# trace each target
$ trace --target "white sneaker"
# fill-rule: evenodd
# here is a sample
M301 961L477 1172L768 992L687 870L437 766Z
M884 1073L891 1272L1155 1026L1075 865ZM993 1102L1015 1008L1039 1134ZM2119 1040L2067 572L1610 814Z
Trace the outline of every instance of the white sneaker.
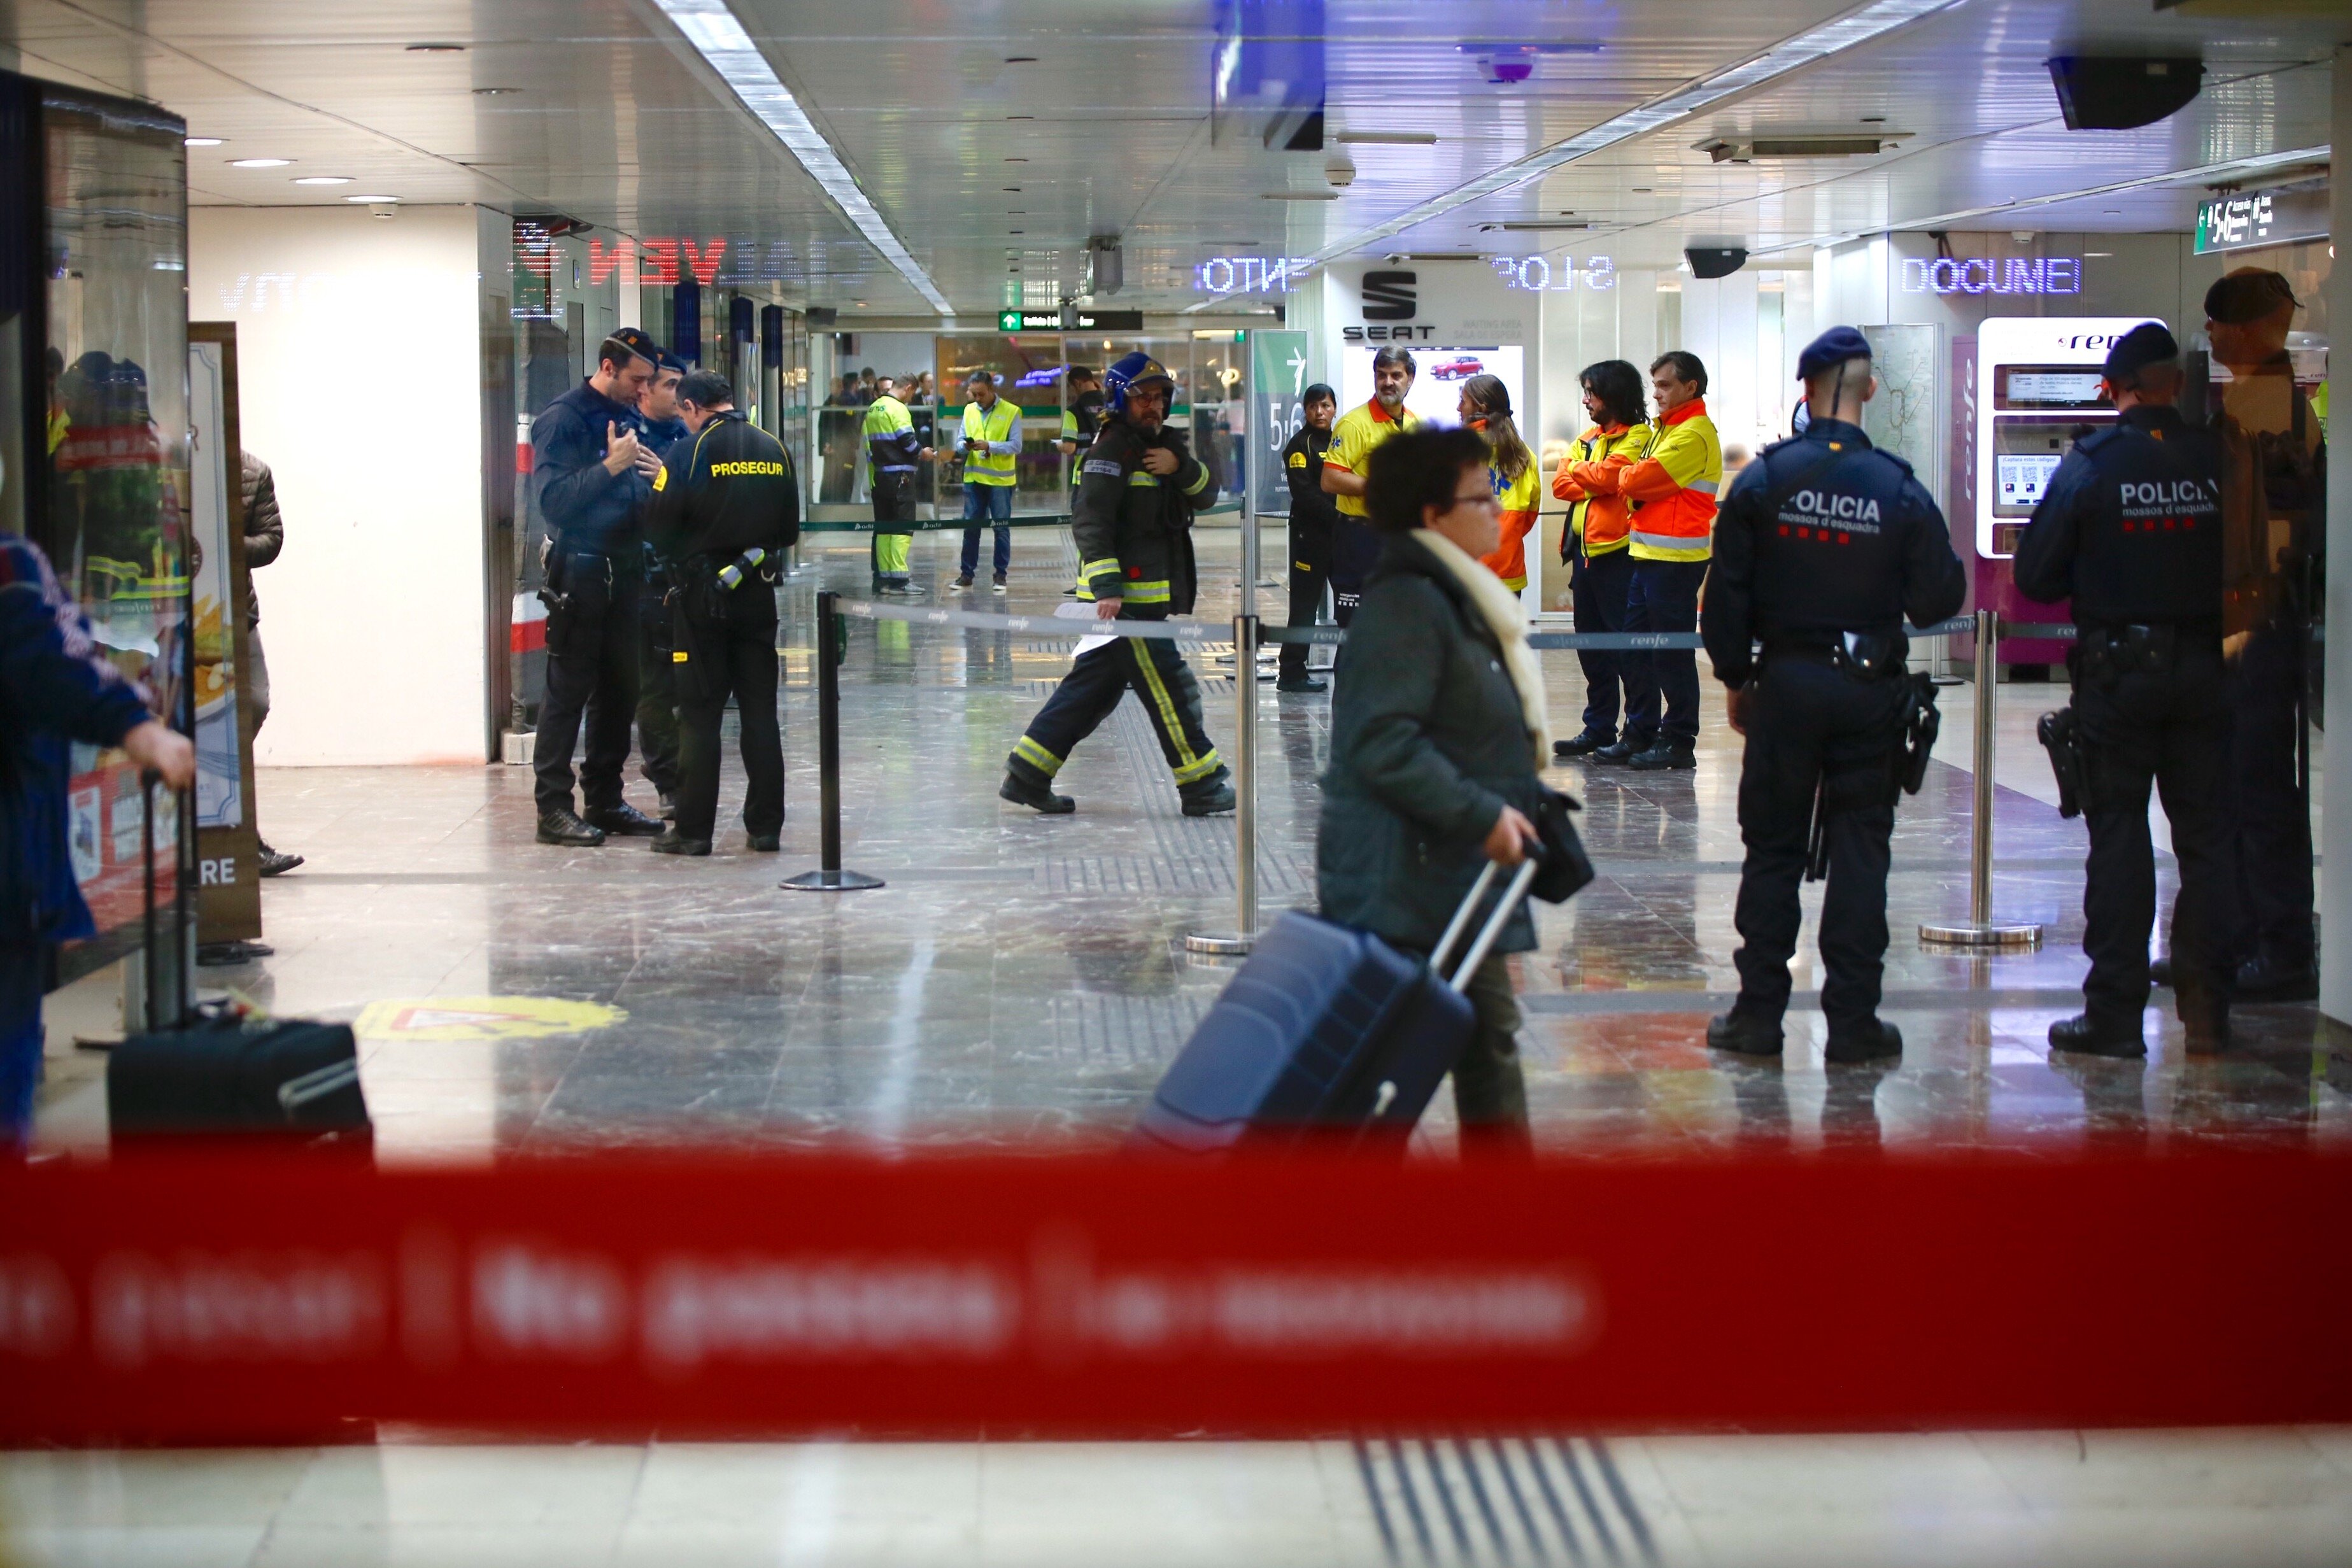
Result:
M1008 586L1006 579L1001 575L994 578L992 586L992 592L1001 595L1008 593Z

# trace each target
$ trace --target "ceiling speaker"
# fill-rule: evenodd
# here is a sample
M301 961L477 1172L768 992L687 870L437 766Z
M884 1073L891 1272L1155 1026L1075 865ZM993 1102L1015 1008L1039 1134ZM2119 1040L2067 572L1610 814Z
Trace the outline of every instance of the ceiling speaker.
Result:
M1729 246L1687 247L1683 256L1695 277L1701 279L1714 279L1732 275L1744 266L1749 253L1743 247Z
M2047 61L2065 124L2071 130L2124 130L2150 124L2178 111L2199 95L2204 67L2192 57L2149 58L2063 56Z

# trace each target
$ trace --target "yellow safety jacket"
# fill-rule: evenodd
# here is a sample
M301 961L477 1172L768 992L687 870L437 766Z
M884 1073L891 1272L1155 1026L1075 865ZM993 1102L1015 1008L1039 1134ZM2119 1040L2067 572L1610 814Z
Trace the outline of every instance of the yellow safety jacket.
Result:
M1633 504L1630 537L1632 556L1635 560L1706 561L1711 557L1711 534L1723 473L1720 440L1700 398L1661 416L1646 454L1622 475L1618 492Z
M1375 399L1341 415L1333 427L1332 437L1324 459L1325 465L1363 476L1370 453L1392 434L1419 428L1423 421L1408 410L1402 411L1399 418L1391 420ZM1343 516L1364 520L1370 514L1363 496L1339 495L1334 497L1338 511Z
M1017 426L1020 412L1009 399L1002 397L985 412L975 400L963 408L962 429L965 439L987 443L986 452L964 455L963 482L997 486L1011 486L1016 484Z
M1645 421L1612 431L1601 426L1586 427L1555 474L1552 487L1554 497L1572 503L1562 554L1565 560L1572 552L1569 544L1580 540L1586 559L1628 549L1632 517L1629 503L1618 493L1623 475L1643 456L1656 432Z

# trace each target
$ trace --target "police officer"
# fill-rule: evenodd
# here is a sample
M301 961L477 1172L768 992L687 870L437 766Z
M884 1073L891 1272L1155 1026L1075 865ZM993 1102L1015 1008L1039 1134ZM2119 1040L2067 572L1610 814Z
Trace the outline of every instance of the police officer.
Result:
M640 601L640 687L635 716L642 773L659 793L661 818L673 819L678 781L678 736L676 697L672 676L672 646L665 598L671 584L662 560L647 542ZM683 361L665 350L656 356L655 375L639 398L641 453L648 454L656 473L660 460L688 432L678 413L678 388L687 369Z
M1900 1055L1900 1033L1876 1017L1885 945L1885 885L1903 740L1921 696L1907 671L1904 620L1930 624L1957 612L1967 584L1938 507L1903 460L1874 448L1859 425L1863 405L1876 391L1867 340L1843 326L1819 336L1799 358L1811 417L1803 435L1771 445L1739 476L1717 521L1701 631L1714 670L1728 687L1731 725L1747 737L1738 809L1746 852L1735 915L1740 992L1730 1011L1709 1023L1709 1046L1750 1055L1778 1055L1801 917L1800 896L1817 812L1829 874L1820 928L1830 1061L1854 1062Z
M1082 563L1082 597L1094 601L1098 620L1157 621L1191 612L1198 586L1191 533L1194 507L1214 490L1211 470L1189 452L1183 434L1164 425L1174 382L1162 364L1139 350L1123 357L1107 371L1107 421L1084 459L1071 526ZM1000 797L1049 815L1074 811L1074 800L1053 792L1051 783L1076 745L1108 718L1130 686L1142 702L1176 780L1185 815L1202 816L1234 810L1236 801L1227 770L1203 728L1199 684L1171 640L1120 637L1082 653L1011 752Z
M681 782L676 823L651 845L659 853L709 855L718 803L720 724L730 693L739 709L741 752L748 778L742 820L753 851L775 852L784 817L783 768L778 716L776 583L782 554L799 538L799 497L792 463L782 445L734 407L730 383L714 371L698 370L684 378L680 409L692 435L673 448L655 483L647 531L671 569L674 662L681 711Z
M908 552L915 514L915 483L918 462L931 457L931 449L921 445L907 405L895 395L895 382L886 376L877 382L877 395L866 411L862 430L871 467L871 488L875 528L871 549L872 586L875 592L907 596L914 593L908 572Z
M551 403L532 423L533 474L539 509L550 530L542 598L549 603L547 677L533 751L539 842L580 847L600 845L607 833L658 835L662 826L625 801L622 777L638 697L642 560L641 514L656 465L640 440L639 396L656 372L661 351L649 337L633 327L617 331L600 345L596 372ZM572 755L585 718L586 739L579 780L585 801L585 815L574 813Z
M2013 567L2019 591L2039 603L2070 599L2078 637L2070 655L2074 727L2084 752L2084 815L2090 841L2084 903L2085 1012L2050 1026L2053 1049L2127 1058L2146 1054L2141 1021L2149 989L2148 944L2155 915L2155 874L2147 817L2151 780L2161 789L2181 882L2172 946L2177 1004L2192 1052L2226 1047L2231 988L2228 839L2216 805L2227 753L2228 723L2221 649L2223 547L2221 442L2212 433L2187 425L2172 405L2182 382L2177 341L2163 325L2148 321L2122 336L2103 368L2118 420L2076 443L2053 477L2020 542Z
M1308 386L1301 396L1303 425L1284 447L1282 457L1291 501L1288 528L1291 559L1287 626L1297 627L1316 625L1329 580L1333 542L1339 518L1335 498L1322 488L1322 471L1337 412L1335 392L1320 382ZM1277 692L1313 694L1327 691L1327 683L1307 674L1307 643L1284 643L1279 657Z

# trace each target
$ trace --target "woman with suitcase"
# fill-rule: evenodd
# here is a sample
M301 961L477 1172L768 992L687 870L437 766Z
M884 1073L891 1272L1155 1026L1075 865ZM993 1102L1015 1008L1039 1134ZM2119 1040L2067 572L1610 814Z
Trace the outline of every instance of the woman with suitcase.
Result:
M1319 899L1324 918L1370 931L1407 952L1428 954L1488 861L1514 867L1540 841L1535 821L1545 793L1537 770L1550 756L1541 680L1517 597L1479 559L1496 550L1500 528L1486 441L1470 430L1399 434L1373 452L1368 476L1368 520L1383 545L1339 659L1318 849ZM1531 1146L1516 1037L1520 1019L1503 956L1537 946L1532 917L1520 906L1465 988L1478 1022L1452 1072L1465 1153L1526 1154Z

